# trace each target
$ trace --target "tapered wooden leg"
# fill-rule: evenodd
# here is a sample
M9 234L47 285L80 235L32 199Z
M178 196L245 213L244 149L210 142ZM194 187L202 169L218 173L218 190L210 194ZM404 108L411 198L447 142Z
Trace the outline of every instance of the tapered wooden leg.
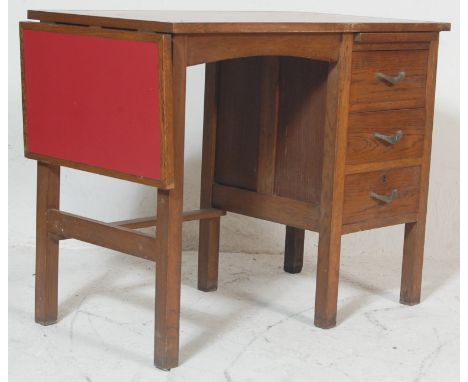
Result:
M322 185L320 211L319 236L315 308L315 325L321 328L330 328L336 325L341 238L344 188L347 130L352 47L353 38L351 34L344 34L338 61L329 71L327 90L327 108L325 124L324 145L324 154L322 172Z
M38 162L37 165L37 200L36 223L36 262L35 285L35 321L43 325L48 325L56 323L57 319L58 291L58 268L59 246L58 240L48 233L47 226L47 213L48 209L59 209L60 179L60 167Z
M173 121L167 120L167 124L173 123L174 181L174 188L170 190L158 190L156 234L156 240L158 248L158 255L156 263L155 345L154 358L155 367L166 370L178 366L179 356L180 291L181 287L181 265L183 205L184 151L185 123L186 56L186 38L177 36L172 38L172 99L170 94L166 94L166 102L173 104L173 112L167 115L168 120L172 116Z
M425 226L424 222L413 222L405 225L405 230L403 256L402 272L400 296L400 303L408 305L414 305L420 303L422 277L423 259L424 250Z
M207 208L212 207L212 187L214 180L215 157L216 143L217 99L216 90L217 68L217 63L206 64L205 83L204 127L203 140L200 207ZM220 217L215 219L201 220L199 224L199 243L198 266L198 289L202 291L213 291L217 289L218 277L219 249Z
M288 272L293 274L301 272L303 265L304 242L305 234L305 230L289 226L286 226L285 248L284 261L284 271Z
M219 249L220 218L205 220L200 221L200 237L199 246L198 269L198 289L202 291L214 291L217 289L218 277Z
M158 259L156 265L156 287L155 352L154 362L156 367L163 369L170 369L178 365L179 343L180 299L181 277L182 208L182 202L178 190L158 190L158 202L157 239L159 250Z
M405 225L401 286L400 295L400 303L408 305L414 305L420 303L424 248L427 205L429 182L429 177L434 107L435 88L438 45L438 38L430 42L428 61L426 85L426 104L425 109L426 115L425 122L424 147L421 166L420 185L419 204L417 221Z
M337 306L339 277L341 237L341 232L332 229L324 230L319 236L317 271L316 293L315 308L315 315L314 322L315 326L325 329L334 327L336 323Z

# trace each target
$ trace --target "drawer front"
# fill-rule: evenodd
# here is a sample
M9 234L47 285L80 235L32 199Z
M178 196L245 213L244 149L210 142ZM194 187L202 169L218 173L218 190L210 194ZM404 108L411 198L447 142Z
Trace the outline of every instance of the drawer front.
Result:
M402 159L419 158L422 156L424 140L425 117L425 113L424 109L407 109L405 110L398 110L358 113L353 113L349 115L347 151L347 158L346 163L350 165L388 161Z
M395 169L357 174L347 175L345 179L345 188L343 216L343 224L350 224L406 215L417 212L419 199L420 170L419 166ZM397 195L392 202L391 195L393 190L397 190ZM382 201L377 199L379 196L385 198L387 197L391 200ZM377 194L373 198L372 193Z
M359 51L353 53L350 95L350 112L411 108L424 107L425 103L426 78L428 55L428 50L402 50L398 51ZM392 84L389 80L393 79L396 83ZM382 76L389 76L387 80Z
M163 69L163 37L159 35L108 30L95 30L83 27L55 26L36 23L21 23L24 122L26 157L49 161L61 165L163 187L172 181L167 177L165 152L166 123L162 88L168 84Z

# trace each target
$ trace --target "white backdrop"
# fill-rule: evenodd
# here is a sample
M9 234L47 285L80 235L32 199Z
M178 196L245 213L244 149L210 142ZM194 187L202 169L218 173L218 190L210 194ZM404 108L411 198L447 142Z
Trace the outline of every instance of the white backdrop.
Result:
M341 1L337 0L290 0L258 1L252 0L220 1L200 0L195 3L190 1L112 0L101 1L79 0L66 1L52 0L37 1L29 0L16 0L9 3L9 220L9 245L33 245L35 238L35 199L36 163L23 157L18 21L26 19L27 9L127 9L234 10L305 11L452 22L452 31L441 33L439 53L432 161L426 240L426 249L441 256L445 253L459 251L459 3L455 0L394 0L385 2L372 0ZM153 188L63 168L62 174L61 209L105 221L140 217L153 214L155 209L156 194ZM189 67L187 80L185 200L185 209L198 208L203 105L204 66ZM221 249L225 251L275 253L283 251L284 226L231 214L222 220L221 239ZM401 255L403 226L392 227L344 236L343 249L345 256L364 251L375 254L385 252ZM197 249L198 223L191 222L184 225L184 249ZM308 232L306 242L306 254L315 255L317 238L316 234ZM66 241L63 245L72 246L84 245L75 241Z

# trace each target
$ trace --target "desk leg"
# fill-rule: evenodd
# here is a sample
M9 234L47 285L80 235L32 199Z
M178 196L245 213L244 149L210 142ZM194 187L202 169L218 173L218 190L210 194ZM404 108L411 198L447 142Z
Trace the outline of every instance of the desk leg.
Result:
M184 156L185 110L186 75L186 40L184 36L172 38L173 57L172 66L172 94L173 112L172 116L174 151L174 188L170 190L158 189L156 237L158 254L156 264L155 339L154 363L156 367L166 370L178 366L179 356L179 336L181 273L182 230L183 202ZM172 98L168 94L167 103Z
M60 179L60 167L39 162L37 164L37 200L36 223L36 262L35 285L35 321L43 325L47 325L54 324L57 320L58 290L58 271L59 241L48 233L47 222L47 213L48 209L59 209Z
M158 190L157 214L158 213L156 234L159 252L156 264L156 290L155 335L155 357L154 362L156 367L166 370L178 366L179 341L180 301L181 275L181 262L182 204L179 189L171 190Z
M318 327L326 329L336 326L337 303L338 294L340 258L341 236L341 227L330 225L321 228L319 236L316 289L315 312L314 324Z
M200 221L200 229L199 234L200 238L199 245L198 270L198 289L205 292L217 290L218 276L219 250L220 218L205 220Z
M305 234L305 230L289 226L286 226L285 250L284 265L284 271L288 272L293 274L301 272L303 265L304 242Z
M200 208L212 208L212 188L214 181L216 138L217 112L217 96L216 92L217 84L217 63L206 64L205 81L204 131L203 136L202 168L201 185ZM201 220L199 224L199 243L198 266L198 289L202 291L213 291L217 289L218 278L219 246L220 218Z
M353 34L344 34L337 63L330 67L327 86L327 105L325 125L320 213L316 292L315 309L315 325L322 328L330 328L336 326L336 319L338 292L342 222L346 150L350 76L351 78L351 62Z
M421 169L418 221L405 224L402 272L400 298L401 304L414 305L420 303L423 262L425 233L429 180L430 162L432 138L434 105L437 61L438 47L438 39L430 42L426 84L426 107L425 105L426 119L424 147Z
M405 226L402 273L400 297L400 303L408 305L414 305L420 303L423 261L424 243L425 231L425 222L414 222L405 224Z

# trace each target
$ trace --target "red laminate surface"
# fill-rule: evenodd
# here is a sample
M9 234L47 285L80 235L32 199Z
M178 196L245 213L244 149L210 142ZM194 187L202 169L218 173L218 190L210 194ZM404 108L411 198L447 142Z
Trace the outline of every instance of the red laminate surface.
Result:
M147 178L159 179L161 175L160 140L160 101L159 52L157 43L31 30L23 30L23 58L24 62L27 151Z

